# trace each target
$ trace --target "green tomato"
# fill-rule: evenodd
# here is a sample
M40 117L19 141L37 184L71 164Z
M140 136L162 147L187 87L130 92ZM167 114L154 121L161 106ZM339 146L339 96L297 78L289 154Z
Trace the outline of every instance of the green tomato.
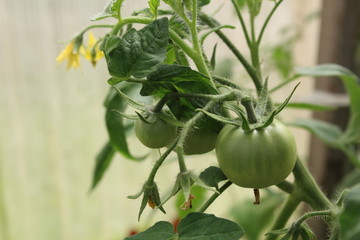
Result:
M264 129L254 130L250 132L246 132L240 127L229 125L225 126L221 131L216 142L216 155L220 167L229 180L241 187L258 189L281 183L290 174L295 165L297 154L296 143L292 134L288 128L278 120L274 120L272 124Z
M161 148L166 146L170 144L172 140L174 140L177 134L177 127L163 120L154 114L151 123L146 123L140 119L136 120L135 125L135 133L138 139L146 146L150 148Z
M200 128L196 129L192 129L189 134L184 145L184 154L186 155L203 154L208 152L214 149L217 137L217 133L207 128Z

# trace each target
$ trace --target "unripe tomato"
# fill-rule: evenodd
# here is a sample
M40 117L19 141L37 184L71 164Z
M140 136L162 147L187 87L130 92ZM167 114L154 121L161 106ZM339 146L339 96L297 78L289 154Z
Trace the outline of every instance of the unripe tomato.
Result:
M147 123L139 119L135 123L135 133L138 139L146 146L150 148L159 148L164 147L171 143L171 141L175 139L177 132L177 127L163 120L155 115L152 123Z
M241 127L230 125L225 126L221 131L216 142L216 155L220 167L229 180L241 187L258 189L263 188L280 183L290 174L295 164L297 156L296 143L292 134L288 128L276 119L273 123L264 129L254 130L246 133Z
M192 129L189 134L184 145L184 154L186 155L203 154L210 151L214 149L216 140L217 138L217 133L208 128L200 128L198 129Z

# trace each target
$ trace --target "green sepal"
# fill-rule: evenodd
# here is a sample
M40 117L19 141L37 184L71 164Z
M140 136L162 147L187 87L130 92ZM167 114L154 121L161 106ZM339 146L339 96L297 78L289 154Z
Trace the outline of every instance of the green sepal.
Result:
M140 221L141 216L147 204L152 208L158 207L162 212L166 214L166 210L162 207L159 193L158 188L155 182L151 181L151 182L146 181L144 185L141 193L134 196L132 196L137 198L143 194L143 196L139 211L138 217L138 221Z
M234 112L236 114L237 114L238 117L242 117L241 112L244 116L245 114L245 112L238 106L232 103L229 103L227 102L223 104L223 107Z
M256 128L258 129L265 128L272 124L276 115L280 113L286 106L287 104L290 100L295 91L299 85L301 83L298 83L294 88L290 94L281 105L280 105L268 116L267 120L265 120L263 124Z
M121 98L131 106L139 110L144 111L148 108L146 104L140 103L133 99L129 97L118 88L115 86L112 87L117 91L117 92Z
M157 116L164 121L171 124L172 125L180 127L183 127L184 125L184 123L180 121L175 118L170 111L168 112L160 111L162 112L157 113Z
M240 112L239 113L242 119L242 124L241 126L243 130L247 132L252 130L251 128L248 120L244 113Z
M135 112L141 121L147 124L151 124L155 122L156 120L156 118L153 113L152 115L150 112L146 112L140 113L136 111Z
M110 111L115 112L121 116L127 119L132 120L136 120L140 118L136 115L132 115L126 114L122 112L115 109L111 109Z
M202 109L196 109L196 111L198 111L202 112L211 118L215 120L225 124L229 124L237 126L242 126L242 125L241 121L231 119L224 117L223 116L211 113Z

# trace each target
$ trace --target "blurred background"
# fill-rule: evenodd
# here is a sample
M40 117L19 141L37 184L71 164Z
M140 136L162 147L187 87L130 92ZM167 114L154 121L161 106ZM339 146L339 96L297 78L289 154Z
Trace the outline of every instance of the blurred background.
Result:
M55 58L73 36L90 24L89 18L102 10L107 1L93 0L32 0L0 0L0 173L0 239L9 240L120 240L133 229L138 230L148 227L153 218L147 209L142 221L137 223L137 212L141 200L130 200L125 197L136 193L141 187L155 158L156 152L144 162L136 163L117 156L103 180L94 192L89 192L95 157L107 139L104 117L103 101L108 89L108 74L104 59L94 68L83 58L80 69L67 71L66 64L56 65ZM321 51L330 52L320 49L322 9L322 0L286 0L278 9L264 37L263 56L269 58L264 61L270 75L270 84L274 86L282 79L286 78L286 68L297 66L309 66L332 60L321 59ZM234 43L246 51L245 44L229 0L220 0L203 9L212 14L224 24L235 25L238 30L223 30L230 36ZM240 197L251 196L251 191L233 188L215 203L209 211L225 216L228 210L225 206ZM164 194L169 188L168 182L176 181L177 165L169 162L159 176L160 189ZM213 36L206 42L205 49L211 50L214 44L218 42L218 63L232 63L234 58L217 37ZM307 160L314 153L309 147L312 140L304 131L293 129L298 141L299 154ZM210 154L202 158L194 157L189 159L189 168L199 171L210 164L217 164L214 156ZM304 79L293 99L305 99L312 95L315 87L314 81ZM145 7L148 1L140 0L124 1L123 15L128 16L135 10ZM312 117L312 112L288 110L282 115L285 120L297 117ZM341 26L340 6L332 6L328 18L340 21L334 28ZM236 61L232 70L232 77L238 80L246 74ZM130 147L137 155L147 151L133 137ZM281 101L289 94L290 87L277 92L275 98ZM170 208L167 216L156 214L155 219L171 220L176 217ZM336 35L327 35L327 47L334 48ZM270 1L264 1L263 13L269 12L274 4ZM329 3L341 5L352 1L324 1ZM95 37L100 37L104 30L94 30ZM265 14L259 17L259 25L265 18ZM313 170L322 174L324 167ZM281 64L290 65L284 67L281 73ZM333 59L341 61L337 56Z

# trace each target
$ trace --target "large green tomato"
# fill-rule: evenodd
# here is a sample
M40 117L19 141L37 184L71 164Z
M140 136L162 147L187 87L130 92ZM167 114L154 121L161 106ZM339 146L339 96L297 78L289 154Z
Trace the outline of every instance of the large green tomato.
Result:
M170 144L172 140L174 140L177 134L177 127L163 120L155 115L152 123L147 123L139 119L135 123L135 133L138 139L146 146L150 148L161 148L166 146Z
M225 126L221 131L216 142L216 155L220 167L229 180L241 187L258 189L263 188L280 183L290 174L295 164L297 156L296 143L292 134L288 128L278 120L274 120L272 124L264 129L254 130L250 132L246 132L240 127L229 125Z
M189 134L184 144L184 154L186 155L203 154L208 152L214 149L215 147L216 140L218 135L217 133L208 128L200 128L196 129L192 129Z

